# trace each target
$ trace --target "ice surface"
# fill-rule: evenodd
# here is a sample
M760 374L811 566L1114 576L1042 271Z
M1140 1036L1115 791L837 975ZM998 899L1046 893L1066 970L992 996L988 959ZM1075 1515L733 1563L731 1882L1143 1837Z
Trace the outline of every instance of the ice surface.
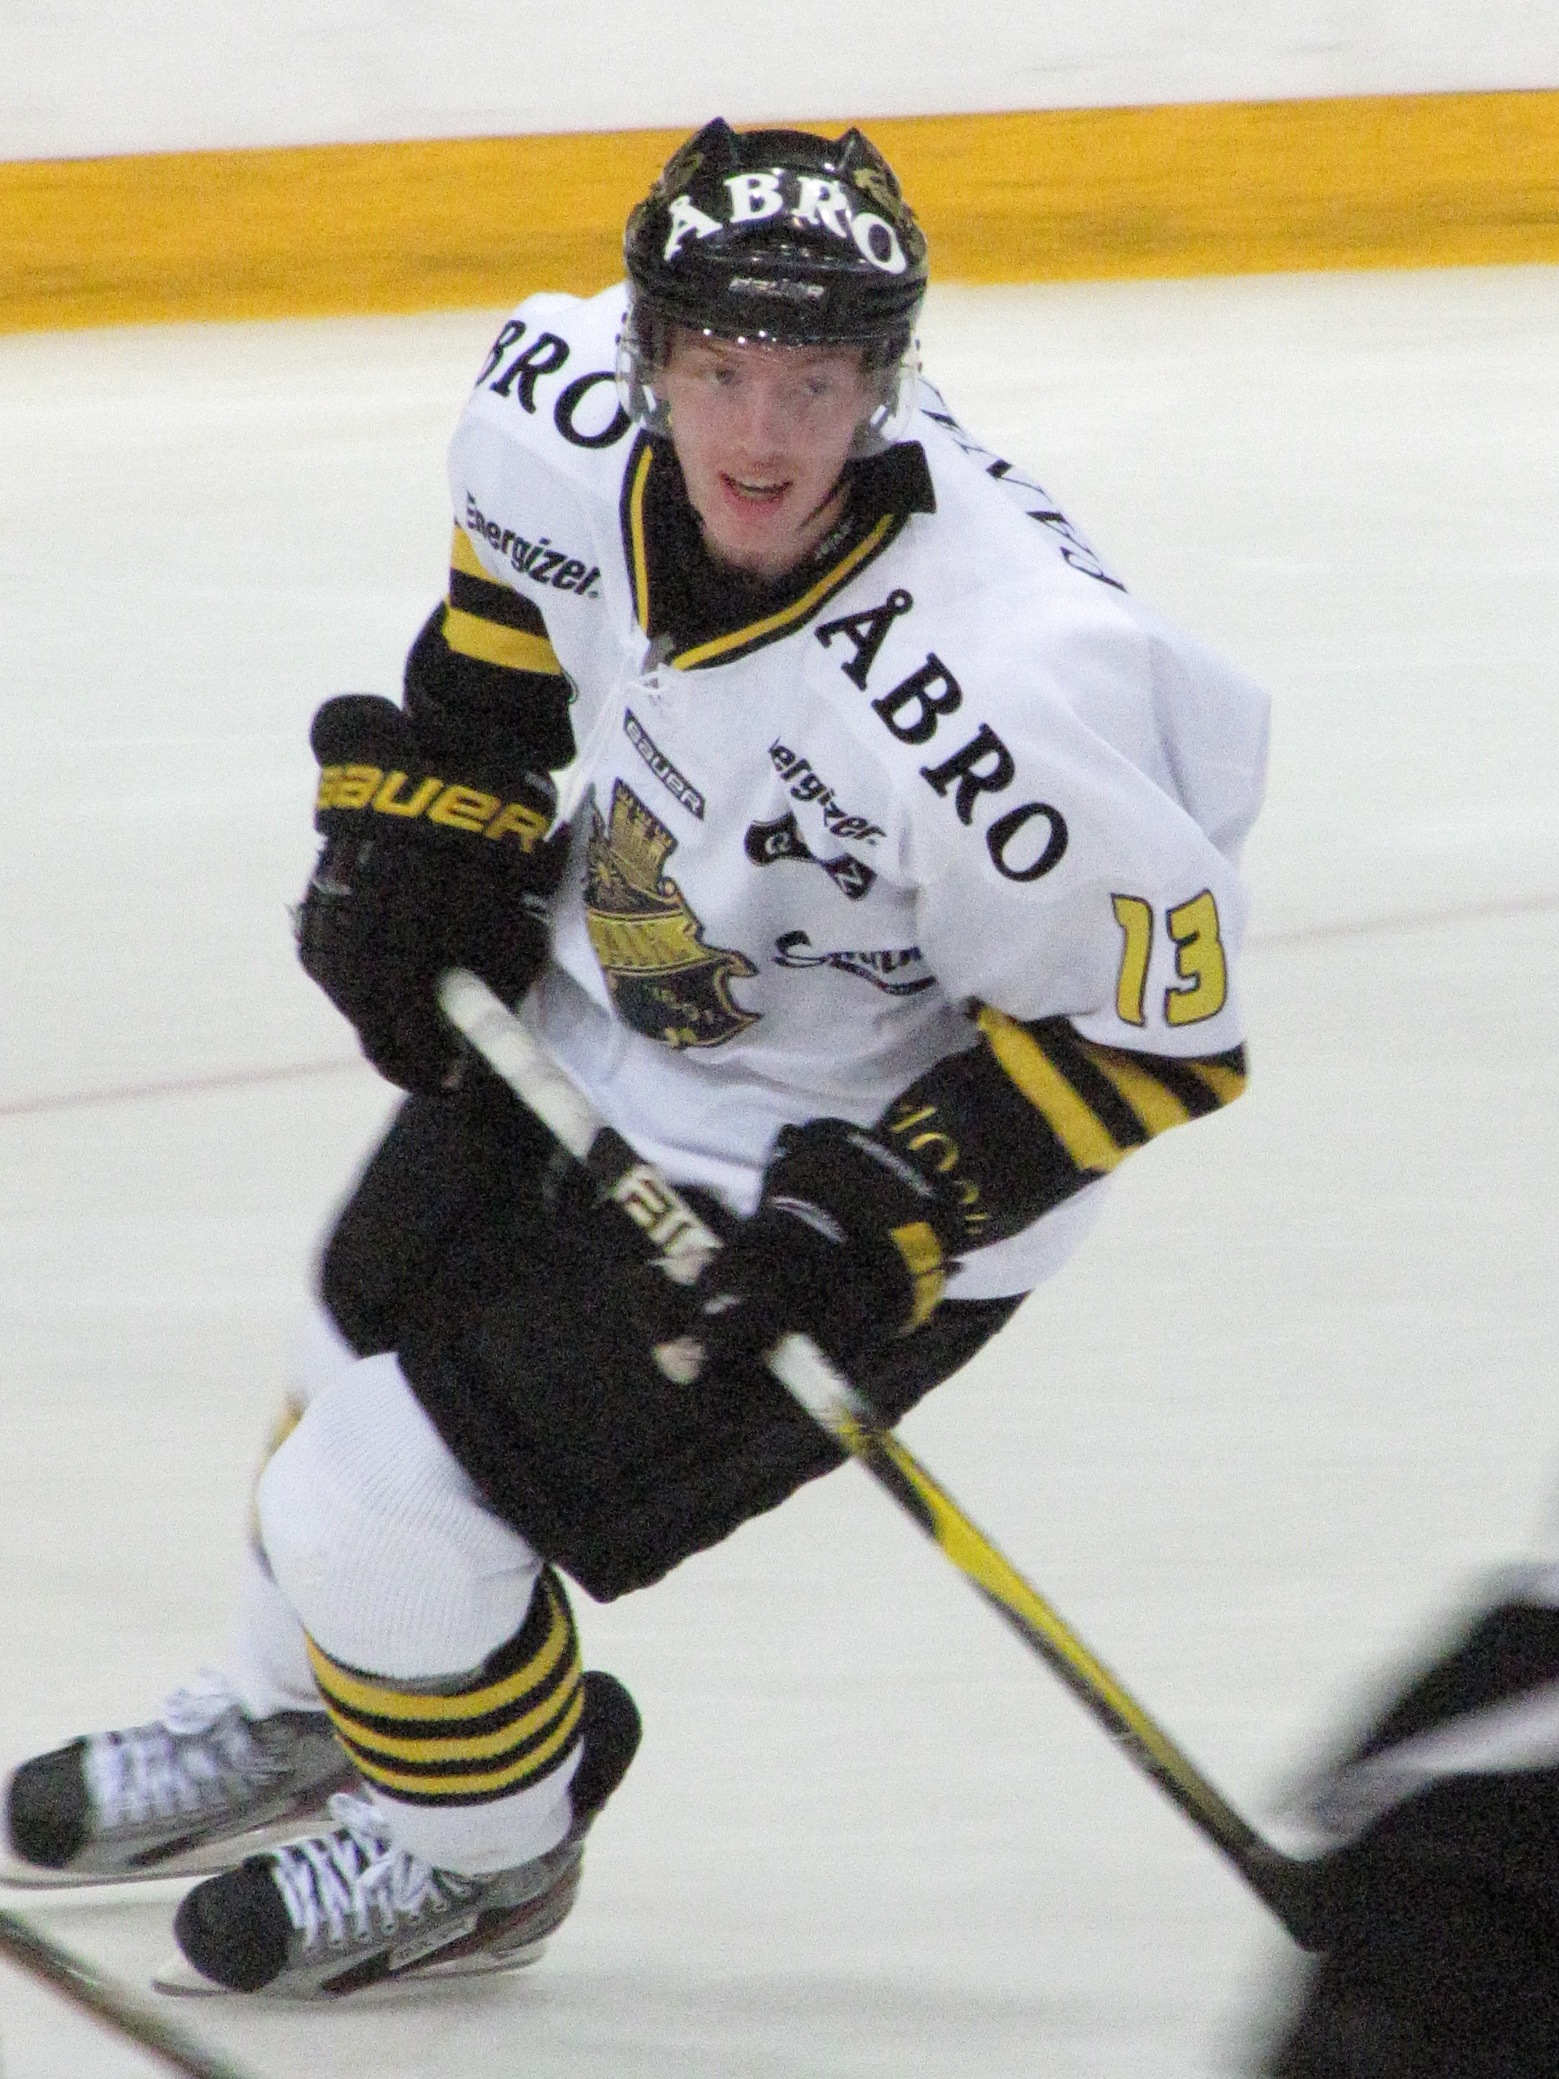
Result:
M10 0L0 15L0 157L11 159L433 137L660 127L692 130L716 112L739 124L1011 109L1553 87L1559 80L1559 24L1549 0L1335 0L1099 0L1086 9L1011 5L1009 0L874 0L843 11L831 0L791 0L783 15L757 25L743 10L703 9L691 38L679 0L574 0L497 19L478 5L396 0L277 0L257 11L212 0Z
M926 360L967 422L1038 474L1138 590L1262 677L1276 697L1272 802L1248 854L1258 922L1246 966L1255 1080L1244 1103L1129 1164L1092 1243L972 1369L911 1417L909 1441L1238 1804L1263 1819L1339 1719L1483 1571L1531 1549L1559 1466L1554 1180L1559 1176L1559 712L1552 667L1559 570L1559 270L943 293L927 313ZM219 1646L249 1476L279 1386L315 1240L390 1102L292 960L287 914L310 861L308 714L331 690L395 687L404 646L441 589L448 535L441 452L493 322L491 314L0 340L0 1651L0 1754L138 1716ZM1235 2070L1284 1970L1284 1944L1220 1862L853 1468L634 1599L580 1613L589 1657L632 1683L648 1721L641 1761L594 1840L580 1908L538 1971L510 1981L317 2015L218 2003L179 2013L266 2076L720 2079L1206 2079ZM8 2079L115 2078L152 2067L13 1973L0 1971L0 2056ZM170 1891L34 1904L40 1925L138 1983L166 1949Z

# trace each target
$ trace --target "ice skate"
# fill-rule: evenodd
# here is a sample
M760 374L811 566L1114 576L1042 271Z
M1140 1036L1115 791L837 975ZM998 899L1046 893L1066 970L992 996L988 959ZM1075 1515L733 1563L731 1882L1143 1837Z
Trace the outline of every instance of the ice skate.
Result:
M214 1675L170 1696L160 1720L123 1730L92 1734L20 1764L5 1784L0 1881L22 1887L53 1887L205 1874L229 1868L259 1847L294 1834L356 1778L323 1712L291 1711L256 1720L246 1716L226 1682Z
M385 1818L368 1799L343 1793L331 1798L327 1830L255 1856L190 1891L175 1916L174 1932L182 1953L156 1973L155 1988L173 1994L254 1993L306 2001L337 1997L374 1987L507 1971L533 1963L572 1907L579 1887L585 1834L630 1764L640 1732L638 1712L626 1690L609 1675L585 1674L584 1754L570 1791L574 1820L561 1843L536 1858L490 1875L466 1876L437 1868L394 1846Z

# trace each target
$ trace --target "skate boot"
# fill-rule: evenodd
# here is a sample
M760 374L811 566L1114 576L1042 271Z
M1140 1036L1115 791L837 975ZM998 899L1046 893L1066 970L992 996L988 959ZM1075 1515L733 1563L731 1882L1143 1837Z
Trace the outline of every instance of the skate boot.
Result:
M191 1890L178 1909L173 1929L182 1954L156 1974L156 1989L170 1993L248 1992L302 2000L328 1999L372 1987L510 1970L532 1963L571 1909L578 1891L585 1834L632 1761L641 1734L638 1712L626 1689L612 1677L591 1671L584 1674L583 1755L570 1789L574 1821L558 1846L514 1868L475 1878L436 1868L392 1845L384 1817L366 1798L340 1794L330 1800L328 1830L263 1853Z
M201 1874L226 1869L261 1845L285 1837L325 1810L330 1796L357 1781L323 1711L284 1712L262 1719L249 1719L221 1677L207 1676L170 1697L160 1721L85 1737L19 1765L4 1786L4 1839L0 1846L0 1881L17 1886L47 1887Z

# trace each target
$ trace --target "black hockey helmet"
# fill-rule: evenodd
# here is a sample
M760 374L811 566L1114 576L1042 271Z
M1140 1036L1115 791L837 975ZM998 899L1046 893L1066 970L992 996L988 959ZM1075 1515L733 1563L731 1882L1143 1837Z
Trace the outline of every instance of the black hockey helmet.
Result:
M886 415L902 416L906 393L913 394L914 327L927 284L927 243L885 158L857 128L834 140L790 128L738 132L716 118L680 147L627 221L624 251L631 296L619 372L629 411L653 430L663 430L664 417L653 395L653 375L664 356L669 326L680 326L717 337L784 345L858 345L869 369L882 372ZM893 436L880 425L871 446Z

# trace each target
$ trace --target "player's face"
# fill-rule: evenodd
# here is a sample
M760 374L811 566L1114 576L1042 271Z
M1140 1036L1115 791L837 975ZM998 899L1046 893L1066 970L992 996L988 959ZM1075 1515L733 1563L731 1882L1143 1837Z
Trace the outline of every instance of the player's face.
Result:
M777 578L792 570L822 540L840 514L846 493L840 478L858 427L877 401L857 348L784 346L717 340L677 329L656 383L669 408L671 437L710 552L719 560L762 577Z

